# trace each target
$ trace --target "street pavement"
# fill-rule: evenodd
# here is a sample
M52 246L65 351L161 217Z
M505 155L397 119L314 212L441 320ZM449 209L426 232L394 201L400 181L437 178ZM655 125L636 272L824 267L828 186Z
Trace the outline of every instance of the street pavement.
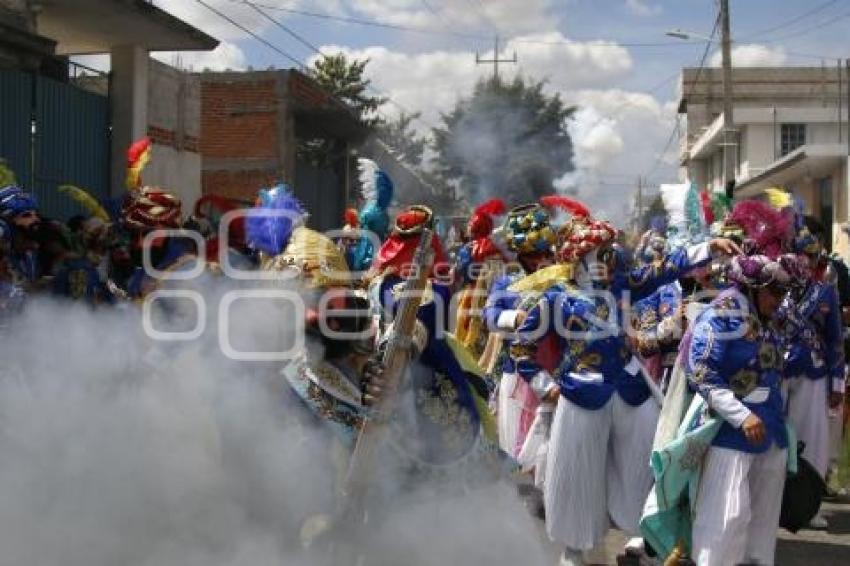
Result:
M825 531L803 530L795 534L780 529L776 555L776 566L850 566L850 498L846 498L840 502L825 502L821 508L829 523L829 529ZM606 564L617 565L616 556L621 553L627 537L620 532L611 530L606 539ZM559 561L555 558L554 565ZM553 553L558 553L553 547Z

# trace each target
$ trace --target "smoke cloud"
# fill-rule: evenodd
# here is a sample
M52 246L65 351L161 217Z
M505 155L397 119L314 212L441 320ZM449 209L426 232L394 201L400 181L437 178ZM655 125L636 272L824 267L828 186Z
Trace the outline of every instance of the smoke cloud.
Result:
M245 565L278 564L316 566L331 563L320 548L308 553L299 542L305 519L333 508L334 487L339 472L328 447L333 443L317 421L301 418L298 404L279 375L280 362L236 362L222 355L218 342L218 299L235 285L223 280L206 284L208 327L199 340L187 342L153 342L143 333L141 318L135 307L99 310L42 299L35 299L0 339L0 516L0 565L80 566ZM399 483L395 489L406 494L374 526L367 553L375 564L549 564L553 555L509 483L495 483L469 491L447 479L418 493ZM292 318L276 300L254 299L233 302L232 329L240 350L260 350L294 337Z

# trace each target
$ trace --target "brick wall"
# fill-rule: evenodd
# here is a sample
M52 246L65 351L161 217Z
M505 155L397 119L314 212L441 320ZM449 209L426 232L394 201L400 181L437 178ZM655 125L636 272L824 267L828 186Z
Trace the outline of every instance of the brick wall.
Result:
M204 193L214 193L229 197L253 199L259 189L268 187L280 180L280 166L278 123L277 77L264 73L250 79L244 75L236 77L224 74L201 74L201 134L199 142L200 152L203 158L202 189Z
M227 197L251 200L255 199L258 189L267 188L279 182L279 173L275 170L268 170L256 169L254 170L203 170L202 175L202 192L206 194L213 193Z
M204 157L231 159L237 158L258 159L274 159L278 157L277 112L278 107L274 79L232 81L224 79L219 81L205 80L202 75L202 87L201 152Z

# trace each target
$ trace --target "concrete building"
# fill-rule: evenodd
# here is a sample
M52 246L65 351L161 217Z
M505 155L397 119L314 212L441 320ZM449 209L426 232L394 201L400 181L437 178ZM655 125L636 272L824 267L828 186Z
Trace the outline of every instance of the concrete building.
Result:
M217 40L160 9L147 0L0 0L0 68L11 70L3 79L13 86L29 77L34 89L60 88L41 79L48 78L67 85L54 105L71 104L80 97L70 88L79 86L105 94L102 101L89 97L86 101L89 107L104 107L109 114L105 129L85 133L85 138L95 145L106 144L102 169L106 176L103 189L93 190L99 197L118 196L124 191L127 147L135 140L149 134L154 142L152 160L144 175L144 182L174 189L189 205L200 195L200 158L198 151L200 120L200 90L197 78L150 59L149 51L211 50L219 44ZM18 163L18 168L32 171L28 179L36 190L50 192L46 185L82 181L73 179L73 165L57 169L52 162L59 156L38 154L41 163ZM68 55L109 54L111 64L108 78L95 79L88 77L77 85L68 71ZM51 135L62 135L62 124L45 123L41 131L49 131ZM56 111L54 123L75 112L69 105L66 112ZM93 165L97 161L84 154L81 159ZM56 169L50 174L39 173L46 168ZM0 139L0 153L13 150L4 148Z
M754 197L773 186L787 189L802 199L808 213L818 218L827 226L831 248L850 260L850 243L838 226L848 220L848 192L850 188L848 173L848 82L845 71L838 67L786 67L782 68L733 68L733 117L736 129L737 144L731 153L736 162L736 198ZM687 117L686 135L681 138L680 162L689 177L701 187L721 191L724 166L722 118L722 79L720 69L689 69L682 72L679 112Z

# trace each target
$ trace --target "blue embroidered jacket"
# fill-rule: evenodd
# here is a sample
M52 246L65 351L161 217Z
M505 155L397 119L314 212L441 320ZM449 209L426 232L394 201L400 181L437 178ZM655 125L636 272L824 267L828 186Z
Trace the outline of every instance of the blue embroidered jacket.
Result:
M843 327L837 291L833 284L826 282L811 282L799 298L787 297L780 310L781 315L787 322L784 326L789 347L786 354L785 377L802 377L813 379L829 378L835 388L844 378L844 366Z
M662 366L667 367L672 367L675 355L678 350L679 340L669 338L659 334L659 324L676 312L682 302L682 292L678 281L661 287L647 297L636 302L633 309L638 335L638 348L642 356L662 355Z
M775 443L781 448L788 447L783 412L783 400L781 391L783 342L774 322L762 323L745 297L732 289L723 293L696 319L686 361L686 372L690 383L707 402L710 408L722 417L724 421L712 445L751 453L762 453ZM765 441L759 445L749 444L740 428L741 424L752 411L764 422L767 433Z
M491 332L500 331L508 333L505 337L503 351L508 349L515 339L513 324L517 310L522 306L522 294L508 290L512 284L524 277L524 273L504 274L496 278L492 283L482 314L485 327ZM517 370L513 360L510 356L506 356L501 370L505 373L513 373Z
M594 410L603 407L616 391L626 403L637 407L651 395L638 366L632 363L632 354L627 345L623 327L624 301L645 298L660 286L676 280L684 273L709 260L708 243L685 249L677 249L661 260L631 269L625 269L622 257L618 252L618 265L607 288L562 290L556 287L544 294L537 306L532 309L519 331L520 336L514 349L518 372L527 380L538 381L543 373L532 352L541 338L552 331L558 332L563 358L553 377L560 389L561 394L572 402L584 408Z

